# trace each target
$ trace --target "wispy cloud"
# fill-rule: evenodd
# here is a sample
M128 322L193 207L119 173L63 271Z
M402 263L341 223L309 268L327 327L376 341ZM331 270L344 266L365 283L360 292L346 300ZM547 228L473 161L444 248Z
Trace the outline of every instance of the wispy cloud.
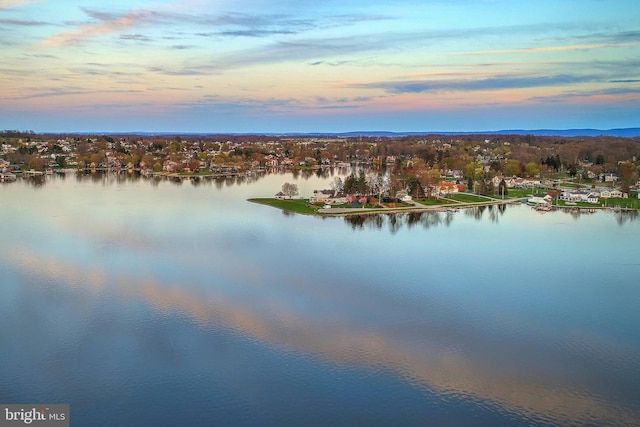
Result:
M481 79L424 80L402 81L387 81L367 83L359 83L346 85L345 87L363 89L381 89L391 94L414 93L436 93L458 91L481 91L494 90L517 89L570 85L596 81L600 81L601 77L592 75L581 75L559 74L550 76L504 75Z
M149 37L141 34L123 34L119 36L121 40L133 41L142 42L149 42L153 40Z
M195 110L200 110L222 112L230 112L241 111L261 114L267 111L274 113L288 113L304 111L328 110L339 109L356 109L361 107L363 103L370 101L376 97L347 97L331 98L319 96L304 98L279 98L269 97L265 98L211 95L207 95L197 100L178 104L179 107Z
M227 37L225 36L236 37L256 37L254 38L276 35L290 35L298 33L294 30L288 29L274 29L270 30L266 29L244 29L242 30L230 30L214 32L202 33L197 33L196 35L204 37L218 36Z
M322 19L301 18L284 14L252 14L236 12L224 12L216 14L207 14L176 12L169 8L149 9L144 7L121 13L108 12L86 7L81 9L85 14L96 22L79 26L76 30L58 33L42 41L42 46L51 46L78 43L96 37L120 32L132 28L138 28L146 25L159 24L189 24L198 29L216 28L212 31L199 31L194 34L203 37L262 37L274 35L291 35L314 29L334 26L347 25L351 23L385 19L379 16L333 16Z
M618 31L616 32L602 32L582 34L573 36L574 39L581 40L590 40L597 41L618 43L622 43L630 41L640 41L640 31Z
M595 90L565 91L561 93L548 96L541 96L529 98L529 101L548 103L566 103L573 100L583 98L599 98L603 97L615 99L619 101L624 100L622 99L632 100L638 103L638 94L640 94L640 88L626 87L614 87L610 88Z
M81 95L111 94L121 93L119 94L134 93L140 93L143 91L134 89L128 90L89 90L84 88L80 88L68 87L70 88L49 89L51 90L38 91L28 94L24 94L14 97L6 97L3 99L12 100L23 100L43 98L62 97Z
M27 20L13 19L0 19L0 25L8 25L13 26L28 27L43 26L54 25L48 22L42 21Z
M552 46L537 47L513 49L493 50L477 51L457 53L459 55L492 55L530 53L564 51L590 50L607 48L624 47L640 45L640 42L631 42L627 43L605 43L585 45Z
M154 11L146 9L138 9L121 15L109 14L84 8L84 11L90 16L100 21L98 23L82 26L74 31L58 33L42 41L41 45L46 47L49 46L63 45L77 43L93 37L115 33L129 28L153 21L158 19L158 14Z
M188 76L209 75L216 74L216 71L205 69L201 67L197 67L193 68L189 67L180 67L158 66L152 66L147 68L147 71L154 73L170 76Z
M170 46L171 49L176 50L186 50L195 48L197 46L191 45L185 45L179 44L181 45L174 45Z
M0 0L0 10L4 9L8 9L17 7L40 1L41 0Z
M412 31L378 32L374 29L368 32L342 36L306 38L299 37L280 40L276 39L270 39L270 43L242 50L229 54L216 57L212 63L212 68L222 69L242 67L259 64L270 64L291 61L297 62L308 61L310 65L343 65L353 61L353 56L369 52L374 52L379 55L384 55L390 52L406 52L417 47L423 49L433 46L438 46L444 41L449 42L489 36L499 36L519 34L527 34L544 31L545 25L521 25L517 26L502 26L491 28L471 28L431 31ZM484 53L478 50L477 55ZM484 51L486 55L492 51Z

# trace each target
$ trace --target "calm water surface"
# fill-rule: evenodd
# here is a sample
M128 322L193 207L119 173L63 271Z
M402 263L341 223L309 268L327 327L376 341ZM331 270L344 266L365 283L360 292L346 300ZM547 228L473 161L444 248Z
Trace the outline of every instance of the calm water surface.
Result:
M329 425L333 426L376 425L640 425L640 261L637 250L640 234L638 217L605 212L575 216L560 211L542 215L525 206L415 215L382 216L350 219L287 215L275 209L246 202L246 198L274 195L285 181L297 183L304 197L317 188L326 188L331 177L271 175L254 182L170 182L97 175L92 177L49 177L44 185L25 180L0 186L0 403L70 403L72 425Z

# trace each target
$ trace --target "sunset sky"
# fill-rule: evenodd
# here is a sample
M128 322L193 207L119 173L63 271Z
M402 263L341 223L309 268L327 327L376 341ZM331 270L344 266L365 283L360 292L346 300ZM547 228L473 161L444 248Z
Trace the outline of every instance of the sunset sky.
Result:
M510 129L640 127L640 3L636 0L397 0L342 1L270 0L85 0L0 0L0 128L58 132L140 131L185 132L331 132L374 130L399 131L476 131Z

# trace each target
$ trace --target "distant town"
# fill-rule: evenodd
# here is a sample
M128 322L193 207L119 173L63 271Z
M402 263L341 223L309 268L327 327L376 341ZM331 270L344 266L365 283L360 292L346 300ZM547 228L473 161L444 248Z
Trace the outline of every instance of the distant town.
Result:
M363 207L374 208L393 208L417 206L447 206L457 203L477 203L513 199L525 200L543 210L555 206L585 208L640 209L638 191L640 187L640 138L610 137L574 137L519 135L480 135L334 136L186 135L52 135L7 130L0 133L0 181L7 183L31 176L104 172L111 173L138 173L146 177L169 177L177 179L201 179L247 175L270 171L320 171L333 168L351 168L352 174L342 178L335 176L329 188L319 189L305 198L308 207L326 212L330 209ZM272 198L285 201L301 198L294 184L275 190Z

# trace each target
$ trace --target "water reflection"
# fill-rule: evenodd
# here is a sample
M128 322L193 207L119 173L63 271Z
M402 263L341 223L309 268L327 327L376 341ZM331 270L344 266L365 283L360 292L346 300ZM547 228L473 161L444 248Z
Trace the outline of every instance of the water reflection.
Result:
M464 213L466 217L472 218L478 221L482 220L482 219L484 212L489 208L486 206L477 206L479 207L468 208L464 209Z
M636 210L631 211L626 211L614 212L615 217L617 222L619 226L625 225L628 222L632 222L637 221L640 217L640 211Z
M43 175L31 175L33 176L28 176L24 177L25 181L30 185L35 188L39 188L43 186L45 184L46 180L45 176Z
M344 217L344 221L351 226L352 230L373 229L382 229L387 228L392 235L405 227L409 229L420 227L426 230L443 225L447 227L451 225L456 215L456 212L425 211L419 212L399 213L377 214L349 215Z
M215 288L204 294L200 287L177 283L169 283L153 277L139 277L69 264L58 258L46 258L25 248L17 248L7 257L24 271L65 287L72 284L78 288L71 301L79 313L104 293L116 292L121 298L136 300L143 299L163 316L182 318L186 315L198 326L205 329L227 327L242 335L288 352L292 350L316 356L339 366L367 366L374 371L391 370L416 386L434 390L453 399L477 399L485 405L510 411L534 424L543 420L554 425L637 425L638 412L583 389L567 371L560 377L542 377L488 363L480 358L472 358L458 347L463 341L468 351L475 344L482 346L489 345L472 326L457 323L437 324L438 316L412 316L425 310L436 313L442 310L434 300L426 306L419 302L399 300L371 288L358 296L358 304L353 304L350 292L355 290L347 283L327 284L321 289L312 283L294 285L293 277L286 275L278 292L295 292L295 301L313 301L321 306L328 304L348 305L357 316L351 316L344 312L328 317L318 317L315 310L300 310L297 304L289 304L287 299L268 297L259 304L252 298L243 299ZM494 341L490 352L498 357L510 354L512 358L527 358L539 352L538 344L525 341L514 343ZM363 325L359 320L360 316L366 316L372 308L377 308L376 317L392 319L402 312L401 322ZM560 342L559 337L547 337L551 342L547 349L556 358L565 358ZM246 291L261 293L263 276L245 282ZM626 360L633 366L633 356L624 348L611 349L615 359ZM578 348L580 355L589 354L593 357L608 356L588 347Z
M142 380L158 357L162 347L148 345L148 330L160 341L174 342L191 333L208 338L223 329L240 340L250 340L280 358L292 353L308 359L326 377L353 369L373 375L382 371L428 396L437 395L454 402L478 402L490 411L509 411L521 424L586 425L637 425L639 405L632 400L639 393L637 342L616 338L620 330L637 326L637 315L616 318L612 329L598 329L606 304L622 310L615 298L596 305L585 304L586 296L598 292L597 269L572 268L591 264L582 260L571 263L568 249L559 281L546 288L547 280L526 280L531 266L508 271L515 263L505 262L501 270L487 268L503 248L489 243L496 240L473 220L500 221L507 206L452 212L423 212L320 219L259 208L248 207L248 220L235 223L212 210L205 190L219 186L217 180L201 178L197 194L186 182L179 191L145 191L145 181L136 190L150 208L133 213L125 198L108 198L123 191L117 185L148 178L115 174L84 188L116 203L82 212L81 216L60 210L60 218L40 214L23 222L7 220L15 228L0 254L0 266L10 265L12 273L19 270L20 282L0 298L0 316L22 326L31 324L33 311L10 310L19 304L47 307L48 315L61 317L49 339L50 347L62 346L69 359L57 358L61 350L50 352L61 372L77 374L76 363L93 364L113 342L126 343L116 350L130 350L141 360L140 371L126 381ZM513 218L518 225L553 218L555 211L542 218L525 207L509 208L500 230ZM468 233L454 235L470 223L483 245L474 258L486 252L489 262L470 264ZM633 302L636 283L619 277L604 289L603 296L623 293ZM527 231L527 241L516 249L548 272L553 262L540 262L540 251ZM227 345L227 359L243 358L250 367L260 366L262 353L247 354ZM255 382L274 384L290 366L282 362L277 373L254 370ZM179 377L185 354L170 345L178 362L163 368ZM100 333L121 318L127 330L105 337ZM431 232L428 246L419 231L452 226L446 233ZM40 362L48 352L30 354L33 369L45 369ZM236 195L241 204L246 193L225 190L226 177L218 196ZM194 206L193 212L176 208L185 193ZM536 303L546 308L530 318L520 314ZM205 352L203 366L222 363L215 353ZM66 199L72 206L79 193L68 181ZM412 231L395 240L378 230L387 228L392 235L404 228ZM583 270L589 273L573 287L564 285ZM55 385L69 383L68 376L51 372ZM13 339L12 331L26 331L4 325L5 343ZM537 320L560 313L553 327ZM365 374L354 390L370 388ZM123 306L135 305L136 311L121 317ZM526 304L513 304L513 293L521 295ZM89 173L79 179L92 183L97 175ZM359 240L344 231L349 227L359 232ZM106 311L110 316L94 316L91 309ZM244 177L243 187L261 178ZM278 174L269 185L290 177ZM78 324L83 330L82 336L72 336ZM55 302L61 295L66 302L62 309ZM76 218L96 218L80 225ZM216 381L198 376L199 384ZM302 390L313 394L314 383ZM476 288L478 297L465 300ZM77 380L87 388L96 383ZM151 217L160 222L147 228ZM39 230L30 241L31 230ZM81 358L75 350L84 348ZM153 313L145 317L137 311Z
M299 179L308 180L312 178L326 179L335 174L347 174L349 170L345 168L331 168L325 167L316 169L296 169L289 171L282 169L264 169L240 173L194 176L170 174L144 174L135 170L122 171L118 170L109 171L105 170L83 170L70 173L57 173L54 177L43 175L25 175L22 179L34 186L41 186L51 179L57 179L64 180L69 176L73 175L77 182L89 181L94 182L113 182L122 183L143 180L154 183L165 181L180 185L185 181L189 181L196 186L201 183L211 181L215 183L217 187L252 184L270 175L290 176L295 180Z
M573 207L568 208L564 208L560 208L555 210L557 212L565 215L569 215L574 221L578 221L581 217L594 215L597 214L607 214L611 215L615 218L615 222L620 226L625 226L627 223L639 221L640 217L640 210L615 210L609 209L605 210L601 209L589 209Z

